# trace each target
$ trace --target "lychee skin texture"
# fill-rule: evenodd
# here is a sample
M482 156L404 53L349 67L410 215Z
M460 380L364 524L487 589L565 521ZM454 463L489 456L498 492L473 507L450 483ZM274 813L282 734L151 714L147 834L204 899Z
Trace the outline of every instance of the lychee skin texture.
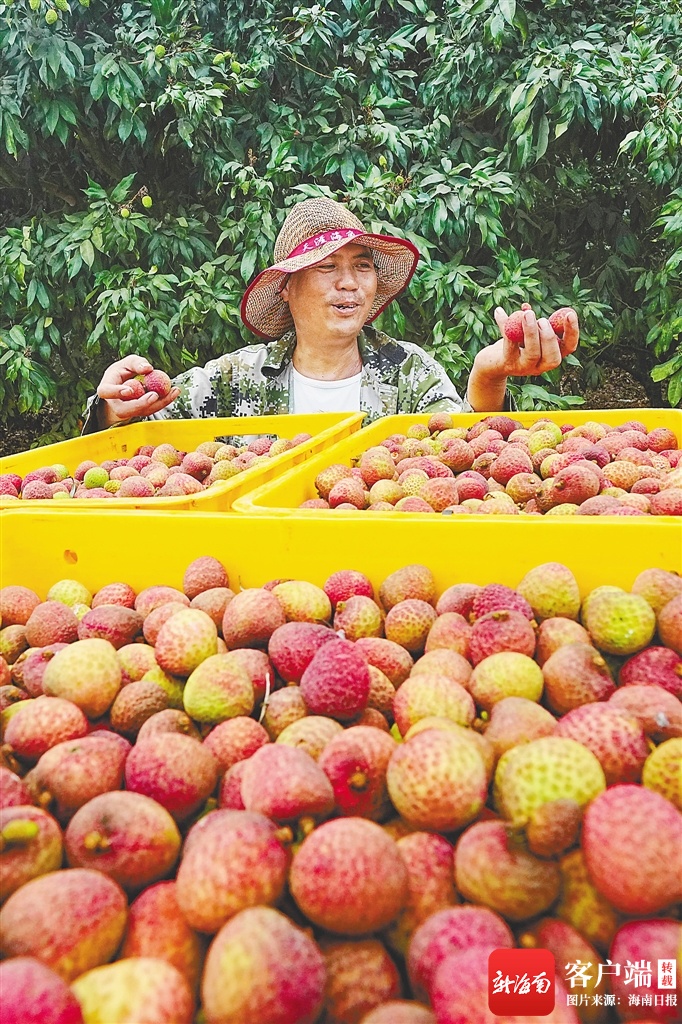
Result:
M511 921L526 920L547 910L558 896L561 884L560 872L555 862L542 860L509 842L506 825L502 822L486 821L474 824L466 830L458 840L455 850L455 880L458 891L471 902L487 906Z
M33 611L41 602L37 594L28 588L21 586L8 586L0 589L0 617L3 627L11 625L26 625Z
M290 874L290 886L292 894L302 912L315 924L331 932L349 935L363 935L382 929L392 922L405 905L408 895L408 873L395 842L379 825L361 818L350 817L326 822L307 836L294 858Z
M171 380L165 372L158 370L153 370L144 376L142 383L146 392L153 392L157 394L159 398L165 398L169 393L172 386Z
M402 818L414 827L442 831L450 831L463 827L476 817L484 804L488 780L484 762L477 748L466 737L447 731L429 729L421 732L399 746L392 756L387 771L387 786L392 801Z
M291 856L281 841L278 827L261 814L244 811L217 810L200 819L189 831L177 875L177 897L180 908L191 927L201 932L213 934L237 913L251 906L274 903L281 897Z
M118 948L123 935L127 916L127 900L120 886L100 872L86 869L63 869L39 877L26 883L11 896L0 911L1 950L5 957L27 956L36 957L69 983L86 971L111 959ZM35 927L40 918L41 928Z
M437 615L432 605L420 599L406 599L392 606L386 617L384 627L387 639L399 644L411 653L417 653L423 651L431 628L436 621Z
M545 662L542 669L545 685L545 695L550 706L555 713L563 714L588 702L606 700L614 693L616 688L607 664L599 652L595 648L579 642L566 644L556 650Z
M495 703L509 696L523 697L533 701L539 701L543 688L543 672L532 659L517 652L506 651L496 653L478 662L467 685L469 690L477 704L485 710L490 711Z
M443 675L417 673L404 682L393 698L393 712L396 723L403 737L417 721L428 716L439 715L464 726L470 726L474 720L476 712L474 699L464 686Z
M354 596L374 597L374 590L371 582L365 574L352 570L341 570L331 575L325 583L323 588L334 608L341 601L345 601Z
M549 318L549 323L552 329L558 338L562 339L564 334L566 318L568 314L575 311L570 307L561 307L561 308L552 313Z
M607 950L619 925L620 916L594 886L588 874L582 849L578 847L560 857L559 865L562 875L562 893L554 912L559 919L566 922L576 929L583 937L601 951Z
M204 740L204 744L212 753L217 760L221 771L226 771L235 764L242 760L247 759L259 749L270 741L262 725L247 716L237 716L215 726Z
M57 870L61 867L63 854L61 829L52 816L38 807L26 806L13 806L0 809L0 833L3 838L2 858L0 864L0 902L4 900L31 879ZM12 843L12 829L17 841Z
M153 1006L154 1020L166 1024L191 1024L193 1016L193 1000L187 980L174 966L162 959L150 957L131 957L98 967L80 976L73 984L72 990L79 1000L86 1020L116 1021L129 1020L142 1021Z
M501 584L488 584L480 589L474 598L472 605L472 613L474 621L493 611L514 611L524 615L529 620L533 620L533 611L528 601L516 590Z
M196 812L215 788L218 775L218 763L209 749L188 736L177 733L161 733L148 736L131 750L126 761L125 778L127 789L151 797L167 809L176 821L182 822Z
M679 975L682 964L682 925L679 920L667 918L656 918L648 920L631 921L622 925L614 937L609 954L611 962L624 964L650 961L654 969L660 961L677 962L677 980L676 993L658 987L658 971L653 971L651 984L646 993L660 1002L657 1006L645 1009L629 1005L629 987L626 983L627 976L622 972L611 979L612 991L620 1002L622 1019L640 1021L646 1016L647 1020L672 1024L679 1020L679 1009L682 998L682 980ZM666 997L672 995L676 1000L676 1005L665 1005Z
M562 564L554 562L545 564L530 570L518 585L517 590L530 604L535 620L540 621L555 617L564 617L574 620L578 618L581 602L578 584L571 570Z
M26 624L26 639L30 647L42 647L55 643L71 643L78 638L78 621L71 608L59 602L44 602L36 607L31 614Z
M655 748L647 757L642 772L642 784L667 799L682 812L682 737L676 737L665 741Z
M383 943L375 938L351 941L340 941L320 940L327 971L327 981L325 1007L328 1024L345 1024L349 1021L365 1020L365 1013L388 999L402 995L402 986L400 976Z
M96 719L107 711L113 702L121 686L121 668L117 658L115 648L106 640L98 638L78 640L56 654L48 663L43 676L43 689L45 694L64 698L79 706L89 718Z
M650 643L656 628L656 616L648 602L642 597L613 588L600 587L590 593L583 613L584 623L595 644L599 649L611 654L624 655L634 654ZM679 605L682 609L682 598Z
M643 767L649 753L649 745L638 721L622 713L606 702L593 702L573 709L558 722L554 735L572 738L581 743L595 754L603 768L607 784L639 782Z
M682 655L682 593L668 602L661 610L658 616L658 627L659 635L663 644L675 651L678 655Z
M48 696L43 696L22 703L22 707L17 711L6 725L4 739L20 759L30 763L36 762L47 750L61 742L78 739L86 735L89 726L83 711L69 700Z
M452 845L442 836L427 832L414 832L395 841L408 870L409 882L409 897L406 906L389 930L386 937L390 947L405 956L410 941L417 928L432 915L457 903L458 899L454 885L454 853Z
M430 604L435 604L437 594L435 580L431 571L426 567L415 563L398 570L387 577L381 585L379 593L380 601L386 612L390 611L393 606L406 599L415 599L424 601Z
M162 878L173 869L180 852L181 836L170 814L155 801L139 794L124 791L101 794L80 808L71 820L65 832L65 845L69 864L73 867L91 868L101 871L128 891L136 891Z
M682 872L679 853L682 848L682 814L666 799L642 786L626 784L613 786L598 796L586 810L583 824L582 845L589 874L598 890L621 912L641 916L655 914L678 901L682 895Z
M203 556L194 560L186 569L183 578L183 591L190 601L203 591L217 587L229 588L229 580L227 572L219 560L211 556Z
M313 758L303 750L283 744L267 744L254 753L247 761L242 777L242 797L246 810L260 813L282 824L293 823L303 816L311 816L319 819L328 816L334 808L334 793L328 778Z
M335 806L342 815L367 818L380 821L389 816L391 810L386 785L386 771L396 743L389 734L371 726L354 726L338 733L327 743L319 758L319 765L329 779L333 789Z
M366 707L370 689L370 678L366 660L355 649L353 644L348 641L338 639L332 645L324 644L304 671L300 683L302 696L310 713L329 716L342 721L350 721Z
M214 622L207 614L197 609L187 609L171 617L162 627L157 637L155 648L156 659L159 665L170 674L188 677L203 660L217 653L217 630Z
M513 747L529 741L553 734L556 726L556 719L548 710L535 702L522 697L506 697L493 705L489 722L485 730L484 736L492 745L497 758Z
M92 638L99 638L107 640L117 649L133 643L135 639L142 631L143 620L141 615L132 609L122 607L118 605L111 605L89 610L80 621L78 628L78 638L82 640Z
M324 960L316 943L284 915L269 907L255 907L243 911L222 927L211 946L206 961L202 982L202 1002L208 1024L242 1024L246 1022L272 1021L278 1024L313 1024L317 1020L324 1001L326 974Z
M532 625L524 615L515 611L500 610L490 612L474 621L470 644L470 656L472 663L476 665L485 658L502 651L514 651L532 657L535 651L536 635Z
M31 957L17 957L0 964L0 988L3 998L3 1024L84 1024L80 1004L63 979L39 961Z
M609 703L627 712L638 720L647 735L656 743L667 739L682 735L682 705L678 699L660 686L654 685L632 685L619 687L609 700Z
M595 755L576 740L551 735L511 748L500 758L495 772L494 789L495 806L507 820L519 822L528 820L539 807L548 802L561 799L575 800L580 806L586 805L605 789L606 785L603 769Z
M416 930L408 951L407 965L411 983L416 995L425 995L430 989L433 978L440 964L449 956L475 946L490 946L494 948L511 948L514 944L514 938L506 922L496 913L485 907L468 905L444 909L433 914Z
M524 312L519 310L512 313L507 319L504 326L504 333L508 341L518 345L522 345L524 340L523 323Z

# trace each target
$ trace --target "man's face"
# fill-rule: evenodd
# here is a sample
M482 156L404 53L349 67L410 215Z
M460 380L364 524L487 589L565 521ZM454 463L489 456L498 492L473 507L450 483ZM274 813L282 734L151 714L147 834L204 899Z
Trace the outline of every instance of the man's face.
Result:
M281 292L283 298L288 304L297 330L311 333L322 331L344 337L359 334L369 315L377 290L377 278L371 251L363 246L349 243L315 266L292 274Z

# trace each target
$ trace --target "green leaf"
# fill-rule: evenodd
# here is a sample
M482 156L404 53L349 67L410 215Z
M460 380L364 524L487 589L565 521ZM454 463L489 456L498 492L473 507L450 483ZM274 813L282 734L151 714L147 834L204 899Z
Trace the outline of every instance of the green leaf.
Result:
M92 267L95 256L95 251L92 243L89 239L85 239L80 243L79 251L84 263L90 268Z

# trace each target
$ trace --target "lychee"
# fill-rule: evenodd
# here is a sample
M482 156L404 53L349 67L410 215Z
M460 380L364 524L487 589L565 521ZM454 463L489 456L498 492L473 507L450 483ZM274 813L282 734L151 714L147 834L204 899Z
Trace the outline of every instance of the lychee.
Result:
M326 822L307 836L294 858L289 881L291 892L300 909L312 922L328 931L349 935L363 935L382 929L392 922L405 905L408 895L408 874L396 843L375 823L362 818L350 817Z
M130 751L125 766L126 789L152 798L165 807L178 822L185 821L197 811L215 788L218 775L218 763L209 749L188 736L177 733L159 733L147 736Z
M545 911L555 902L560 890L560 872L555 862L541 860L514 843L509 837L505 823L495 821L483 821L472 825L460 836L455 848L455 880L458 891L471 902L488 907L511 921L525 920Z
M255 907L243 911L227 922L215 938L208 953L202 981L202 1001L208 1024L232 1024L271 1020L281 1024L312 1024L317 1020L324 1001L326 973L323 957L314 940L282 914L270 907Z
M157 637L155 648L156 659L161 668L173 675L188 677L203 660L217 653L217 629L212 619L199 609L186 609L169 619L162 627Z
M387 933L387 940L391 947L404 956L411 938L418 927L432 915L459 902L454 885L454 853L452 845L443 837L429 832L415 832L396 841L408 871L409 895L405 907Z
M473 625L470 644L470 659L474 665L493 654L502 651L516 651L532 658L535 650L536 638L534 629L526 616L518 611L506 610L490 611L476 620Z
M349 641L337 640L332 645L324 644L316 653L301 677L301 694L309 711L313 714L325 715L348 722L365 708L369 696L370 680L366 661Z
M682 892L679 851L682 847L682 814L665 798L643 786L625 784L613 786L596 797L585 812L582 837L582 846L588 871L598 890L622 913L641 916L654 914L679 900ZM637 835L637 843L632 842L632 835Z
M575 740L552 735L510 748L499 760L495 774L494 797L496 807L508 821L525 822L532 818L534 812L545 803L561 799L575 800L580 806L585 806L606 788L604 773L598 760L592 752Z
M324 818L330 814L334 806L334 794L330 782L315 760L302 749L277 743L263 746L248 759L242 777L242 798L246 809L263 814L281 824L293 823L302 817Z
M417 996L424 995L430 990L433 978L440 965L451 955L475 947L490 946L494 948L511 948L514 944L514 938L506 922L496 913L486 907L468 905L441 909L427 918L415 932L408 949L407 966L412 987Z
M474 819L484 804L488 781L483 759L473 743L457 734L435 729L428 729L414 736L395 749L387 770L387 783L390 797L399 814L414 827L441 831L451 831L462 827Z
M9 898L0 912L1 949L4 957L27 956L36 957L70 983L87 970L111 959L120 944L127 917L127 903L125 895L119 885L99 872L83 869L70 869L47 873L26 883ZM42 927L35 927L38 919Z

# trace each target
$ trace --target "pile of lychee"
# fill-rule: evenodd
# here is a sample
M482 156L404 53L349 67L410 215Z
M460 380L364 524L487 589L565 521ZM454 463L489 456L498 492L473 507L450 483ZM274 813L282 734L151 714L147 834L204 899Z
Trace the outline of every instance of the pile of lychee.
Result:
M66 466L57 464L36 469L23 476L13 473L0 474L0 501L22 499L97 499L113 497L131 499L188 496L229 480L246 470L265 463L271 458L290 450L309 440L312 435L301 432L290 439L259 436L242 445L236 437L231 444L216 440L200 443L194 451L185 452L168 443L140 446L131 458L106 460L99 464L92 460L83 460L71 474Z
M465 514L560 515L682 515L682 451L679 438L667 427L650 429L635 419L614 427L592 420L578 426L559 426L547 419L538 419L528 428L508 415L489 415L470 427L456 427L451 413L434 413L426 424L411 425L404 434L394 434L360 454L353 466L334 463L318 474L314 482L318 497L303 501L301 508Z
M0 589L0 955L2 1024L191 1024L199 1007L207 1024L489 1024L487 962L492 948L545 947L556 957L556 1010L542 1021L679 1020L680 990L659 990L656 963L680 957L682 880L682 577L655 567L638 575L629 591L605 584L582 596L571 570L557 562L529 570L516 587L455 582L440 594L429 568L412 564L389 575L377 591L359 570L336 571L321 587L302 580L275 579L259 588L233 590L222 562L207 555L189 565L181 587L154 584L136 593L126 582L113 582L92 593L79 580L58 580L43 597L19 583ZM593 1016L567 1003L569 964L621 963L621 972L592 972L585 989ZM625 965L645 961L655 965L647 993L662 1001L633 1016Z

